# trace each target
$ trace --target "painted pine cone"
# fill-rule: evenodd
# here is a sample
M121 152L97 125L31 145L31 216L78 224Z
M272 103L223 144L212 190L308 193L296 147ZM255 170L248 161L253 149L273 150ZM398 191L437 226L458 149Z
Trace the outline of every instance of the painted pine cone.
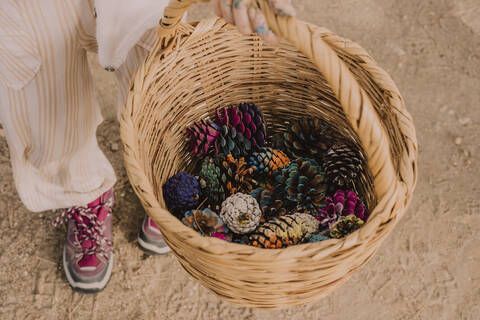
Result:
M319 231L320 223L315 217L309 214L303 213L296 213L295 216L299 217L302 221L302 228L304 235L305 238L310 238L311 236Z
M368 216L368 213L364 205L362 200L358 197L356 193L352 191L337 190L333 197L326 197L326 206L318 210L318 213L316 217L320 222L321 226L330 228L340 217L345 216L352 214L361 219L365 222Z
M275 190L281 194L285 195L286 199L294 204L296 212L316 212L317 208L321 207L324 203L324 199L326 191L326 185L324 179L324 174L322 168L315 160L306 158L301 158L293 161L276 176L276 181Z
M192 209L196 207L201 194L201 189L199 183L195 177L184 171L173 176L167 180L162 189L165 202L169 210L175 215L180 218L182 217L184 212Z
M226 234L230 231L228 229L218 215L213 211L207 208L202 210L191 210L185 213L185 215L182 221L185 225L197 231L203 236L212 236L216 233Z
M318 214L316 217L320 224L323 228L329 228L339 219L341 215L341 211L339 207L335 206L335 204L329 201L331 198L326 197L327 205L324 207L318 210Z
M216 208L219 205L229 196L238 192L249 193L251 192L256 183L252 175L254 168L248 168L244 158L235 159L231 154L224 156L222 153L213 158L211 157L204 159L199 176L200 184L209 200L209 204Z
M232 154L236 157L246 156L252 153L252 142L248 139L235 128L234 127L222 126L218 137L216 141L215 153Z
M260 221L261 211L257 202L254 198L249 195L241 193L236 193L225 200L222 205L220 216L230 230L235 233L240 234L246 234L256 229Z
M339 189L349 189L358 190L357 186L357 182L362 174L364 162L363 158L358 148L344 144L336 144L330 148L325 156L323 164L327 182L330 187L331 191Z
M253 190L251 194L258 202L263 214L261 219L261 223L267 221L274 217L282 216L287 214L287 209L284 204L283 197L274 191L273 188L258 188Z
M219 204L225 199L227 194L224 185L223 180L226 179L223 175L220 164L214 159L216 158L208 157L203 160L199 174L199 180L203 193L208 200L208 202L211 206L215 207Z
M244 193L250 193L255 185L255 181L253 179L253 175L254 168L249 168L243 157L236 159L231 155L233 154L228 154L222 162L221 168L224 173L226 180L221 179L223 183L224 182L229 195L232 195L239 192Z
M186 131L189 137L189 141L192 147L194 154L200 154L200 155L213 153L216 154L219 152L217 142L218 137L222 134L222 128L216 124L212 121L201 120L201 121L195 123L190 127L186 129Z
M251 245L263 248L282 248L287 246L301 243L306 239L305 236L304 230L302 226L303 221L301 217L297 215L287 215L278 218L274 218L263 224L252 233L249 238Z
M260 176L267 175L271 175L279 169L283 168L290 164L290 160L288 156L280 150L266 147L262 148L260 152L254 152L252 156L250 157L249 162L249 167L255 167L255 173Z
M288 153L295 157L309 157L321 161L323 156L339 137L339 134L334 131L325 121L319 118L303 118L294 123L283 136L283 144Z
M251 150L254 151L258 150L265 145L266 130L263 115L256 105L249 103L242 103L236 107L223 108L216 111L216 120L219 125L235 129L237 133L244 137L248 141L251 143Z
M330 236L333 238L339 239L359 229L364 223L364 221L353 214L346 216L342 217L336 222L332 226L330 230Z

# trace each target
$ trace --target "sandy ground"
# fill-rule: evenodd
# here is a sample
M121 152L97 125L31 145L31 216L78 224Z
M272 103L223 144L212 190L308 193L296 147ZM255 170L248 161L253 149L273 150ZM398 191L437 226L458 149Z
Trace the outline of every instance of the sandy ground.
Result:
M112 278L105 291L95 295L74 294L65 282L61 265L61 251L65 231L50 228L54 213L33 214L26 211L19 200L14 187L5 138L0 137L0 319L7 319L244 319L331 319L436 319L480 319L480 174L479 149L480 133L480 5L477 0L432 0L410 1L382 0L296 0L300 18L326 27L361 44L392 76L398 85L415 120L420 148L420 177L413 202L407 214L373 259L344 286L326 298L310 305L270 312L237 307L222 301L186 274L172 255L165 257L149 257L138 250L135 239L144 211L129 185L122 163L118 125L114 119L115 86L110 75L95 67L99 100L108 119L98 130L98 141L114 165L119 181L115 189L117 199L113 221L114 245L117 260ZM201 6L191 18L208 15L207 7Z

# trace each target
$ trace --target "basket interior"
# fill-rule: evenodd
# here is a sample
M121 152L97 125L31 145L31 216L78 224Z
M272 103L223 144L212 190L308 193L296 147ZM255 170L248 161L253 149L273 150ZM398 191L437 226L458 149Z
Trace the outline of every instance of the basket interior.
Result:
M323 76L310 61L294 47L286 43L275 47L267 45L257 37L241 35L224 25L215 32L194 32L190 34L194 29L183 28L182 35L177 36L173 51L165 55L159 64L160 56L152 57L146 64L151 68L141 90L144 91L141 104L142 112L138 112L133 115L137 130L144 171L153 186L160 204L165 208L161 190L161 186L170 176L183 170L193 172L198 163L187 143L185 129L194 122L203 118L212 117L217 108L237 104L241 102L252 102L259 106L264 114L267 125L268 142L276 133L285 131L292 122L303 117L319 117L325 120L347 140L356 145L363 151L357 136L349 124L338 101ZM366 165L365 173L362 177L359 191L369 208L373 208L377 200L374 191L370 171Z

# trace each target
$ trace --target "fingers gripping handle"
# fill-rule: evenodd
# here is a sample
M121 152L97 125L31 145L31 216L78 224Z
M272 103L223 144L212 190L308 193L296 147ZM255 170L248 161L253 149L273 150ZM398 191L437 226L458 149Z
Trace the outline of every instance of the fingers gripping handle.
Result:
M209 2L209 0L170 0L169 5L165 9L163 18L160 22L159 29L158 33L159 37L167 37L173 32L174 32L178 24L182 19L185 13L193 3L198 2ZM259 8L266 8L270 9L270 7L267 0L251 0L253 4L256 4ZM263 6L260 7L259 2L263 2Z
M185 13L189 8L192 4L198 1L202 2L206 2L209 0L170 0L169 5L165 8L163 17L160 22L158 30L158 34L159 38L167 37L176 30L177 26L182 19Z

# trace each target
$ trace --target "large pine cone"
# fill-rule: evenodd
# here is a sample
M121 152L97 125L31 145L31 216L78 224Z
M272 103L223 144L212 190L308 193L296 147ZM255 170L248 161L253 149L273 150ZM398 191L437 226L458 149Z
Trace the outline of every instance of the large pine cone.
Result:
M324 174L322 168L315 160L306 158L301 158L294 161L288 166L282 170L276 177L275 191L282 194L294 205L297 212L315 212L323 205L326 191L326 185L324 179Z
M306 235L302 227L303 221L299 215L287 215L278 218L274 218L259 227L249 236L250 244L257 247L266 248L282 248L291 245L302 243L306 239Z
M255 230L259 223L262 213L256 200L249 195L241 193L236 193L225 200L222 205L220 216L232 232L239 234L245 234Z
M215 153L231 154L235 156L235 157L246 156L252 153L253 150L257 150L252 146L252 142L239 132L238 132L236 128L225 126L221 126L220 134L216 140L215 147Z
M162 188L163 196L168 209L176 216L180 218L183 217L183 213L196 207L201 194L201 189L199 183L195 177L185 172L181 172L168 179Z
M248 104L244 103L236 107L224 108L216 111L216 122L203 120L194 124L186 130L193 149L194 153L202 155L207 154L215 155L220 153L227 154L232 154L236 157L247 156L265 146L265 126L263 116L258 107L253 104Z
M364 171L364 161L361 153L356 147L343 144L336 144L330 148L325 156L323 164L325 172L327 184L329 185L329 193L339 189L345 190L348 189L358 190L357 185L360 178Z
M271 175L278 170L285 167L290 163L290 159L280 150L265 147L260 150L262 151L253 153L249 160L249 166L255 167L255 173L260 176L267 175Z
M324 155L328 150L340 136L323 120L319 118L304 118L299 120L289 128L288 132L284 133L283 138L283 143L287 152L296 157L306 157L315 159L321 161Z
M251 144L251 150L256 151L265 145L266 130L263 115L256 105L249 103L243 103L235 107L224 108L216 111L217 125L235 129L236 133L242 137ZM239 155L246 156L246 154L239 154ZM233 152L232 152L235 156L239 156Z
M364 223L364 221L353 214L340 218L337 222L335 222L332 226L330 230L330 237L339 239L359 229Z

